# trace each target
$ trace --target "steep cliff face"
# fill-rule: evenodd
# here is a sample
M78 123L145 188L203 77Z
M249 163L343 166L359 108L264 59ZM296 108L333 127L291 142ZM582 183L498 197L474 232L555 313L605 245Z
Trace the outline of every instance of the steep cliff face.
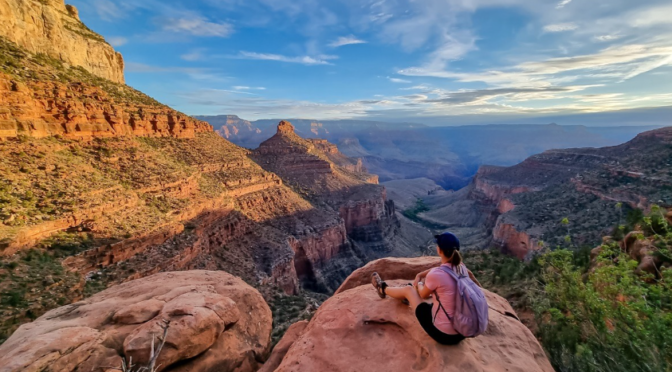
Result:
M8 40L13 42L31 53L38 54L44 54L73 66L80 66L95 75L117 83L124 83L124 63L122 55L114 50L102 37L86 27L79 18L77 9L71 5L66 6L63 0L0 0L0 35Z
M12 43L0 38L0 56L4 62L0 67L0 140L25 136L38 138L57 135L67 138L101 138L125 136L145 136L187 138L194 138L196 133L213 132L210 125L182 114L125 85L112 82L95 76L81 68L68 67L59 60L43 55L34 55Z
M668 208L672 203L672 177L668 171L672 154L672 127L641 133L633 140L620 146L592 149L551 150L532 157L513 167L482 167L469 187L441 200L443 207L420 216L430 221L444 224L445 226L466 229L477 238L470 241L474 246L482 248L493 245L522 258L540 248L541 242L550 247L598 244L615 224L622 223L630 210L648 208L655 203ZM448 216L468 216L458 221ZM560 222L565 218L569 219L567 225ZM619 209L615 208L618 202L623 206ZM482 218L468 218L479 214Z

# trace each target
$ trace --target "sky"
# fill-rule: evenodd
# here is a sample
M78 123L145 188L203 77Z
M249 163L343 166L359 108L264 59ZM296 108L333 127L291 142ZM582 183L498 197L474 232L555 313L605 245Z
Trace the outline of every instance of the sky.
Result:
M610 119L593 124L625 124L618 117L628 117L628 124L669 123L672 101L672 4L669 0L213 0L68 0L80 9L80 18L124 55L126 83L189 115L234 114L249 120L269 118L355 119L426 122L436 126L480 123L539 122L559 118L561 124L577 124L604 116ZM619 111L641 113L642 122L632 121L633 115L619 115Z

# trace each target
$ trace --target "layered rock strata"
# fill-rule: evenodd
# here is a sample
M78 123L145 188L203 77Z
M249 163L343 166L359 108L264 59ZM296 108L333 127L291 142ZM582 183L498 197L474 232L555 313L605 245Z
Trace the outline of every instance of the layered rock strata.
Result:
M276 135L264 142L251 154L251 158L266 170L278 174L289 187L326 211L339 217L341 225L340 231L336 234L339 238L329 240L339 242L338 247L328 250L334 253L328 260L311 261L321 262L322 274L314 274L324 278L326 287L336 289L341 281L353 270L372 259L392 255L417 255L420 250L402 238L400 222L396 217L394 203L387 200L385 188L377 184L377 180L366 173L360 161L350 159L341 154L335 146L323 140L305 140L296 134L291 123L284 121L279 123ZM305 269L305 265L299 263L296 272L300 274L311 271ZM297 257L304 257L305 249L295 249L298 253ZM430 239L428 234L418 239Z
M67 138L103 138L125 136L193 138L196 133L211 132L212 128L209 124L197 120L164 106L147 104L140 102L125 102L116 99L100 88L90 85L75 82L71 83L34 81L29 80L21 82L9 75L0 73L0 139L15 138L21 135L39 138L58 135Z
M124 63L122 55L114 50L101 36L92 31L81 22L76 8L71 5L65 5L64 0L0 0L0 36L15 43L31 53L38 54L44 54L73 66L80 66L95 75L117 83L124 83Z

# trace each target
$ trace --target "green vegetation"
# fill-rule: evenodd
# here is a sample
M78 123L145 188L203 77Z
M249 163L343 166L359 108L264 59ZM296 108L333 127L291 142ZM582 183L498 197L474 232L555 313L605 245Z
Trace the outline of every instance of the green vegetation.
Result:
M94 32L81 22L77 21L73 21L65 24L65 28L70 31L79 35L85 38L104 43L107 41L100 35Z
M478 252L465 254L465 260L484 285L510 300L523 319L539 338L556 370L562 372L653 371L672 372L672 229L660 208L653 206L650 216L643 216L641 212L630 212L614 230L614 237L605 240L598 255L591 261L589 247L564 249L560 248L537 256L527 263L493 252ZM632 231L639 231L638 240L647 241L657 248L650 252L662 265L655 275L637 269L639 264L623 246L623 236ZM571 221L564 219L558 224L566 230Z
M161 103L143 93L123 84L116 83L92 74L82 67L78 66L67 67L58 59L42 54L31 55L20 48L15 44L5 39L0 36L0 71L7 73L14 79L20 82L28 82L35 81L39 82L58 81L64 84L69 84L77 90L79 84L84 84L100 88L118 103L142 104L154 107L165 107ZM87 29L85 25L78 23L82 27L66 26L70 30L88 38L96 38L97 34ZM104 41L99 35L97 41Z
M320 304L326 300L329 296L322 294L304 290L300 295L296 296L286 295L275 288L275 292L265 297L272 311L273 320L272 342L274 346L280 340L291 325L302 320L310 320Z
M299 296L290 296L282 294L276 294L272 299L269 304L271 308L273 316L273 324L272 341L274 345L281 339L289 326L297 321L309 319L311 318L311 313L308 309L309 305L308 301L305 297Z
M414 207L408 209L404 211L403 210L403 215L413 221L418 222L420 221L418 214L430 211L430 208L426 205L422 199L418 198Z
M105 289L105 282L99 273L94 274L86 280L76 273L67 271L62 265L62 260L91 248L95 245L90 234L61 232L41 242L33 249L22 251L12 256L0 258L0 344L4 342L14 330L24 323L35 319L51 309L71 303L83 297L87 297Z

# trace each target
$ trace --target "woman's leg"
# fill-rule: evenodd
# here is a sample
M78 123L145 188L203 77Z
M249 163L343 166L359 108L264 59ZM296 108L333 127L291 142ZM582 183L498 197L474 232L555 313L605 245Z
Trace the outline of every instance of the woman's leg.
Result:
M409 285L401 287L385 287L385 294L395 299L400 300L408 300L410 306L413 310L423 301L417 292L416 288L412 286Z

